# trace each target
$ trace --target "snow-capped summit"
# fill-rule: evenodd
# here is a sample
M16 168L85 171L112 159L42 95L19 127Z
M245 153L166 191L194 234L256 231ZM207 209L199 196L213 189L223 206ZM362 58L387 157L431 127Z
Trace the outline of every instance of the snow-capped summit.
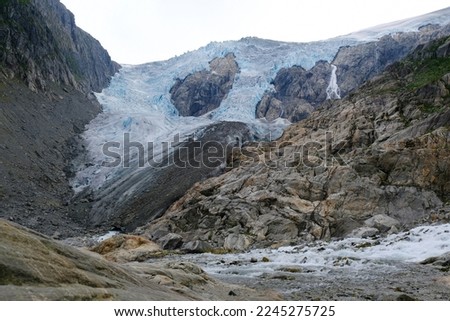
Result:
M401 20L372 27L355 32L344 36L338 37L339 38L353 39L357 41L373 41L378 39L385 35L404 32L413 32L418 30L422 27L429 25L438 25L443 26L450 23L450 7L437 11L411 18Z

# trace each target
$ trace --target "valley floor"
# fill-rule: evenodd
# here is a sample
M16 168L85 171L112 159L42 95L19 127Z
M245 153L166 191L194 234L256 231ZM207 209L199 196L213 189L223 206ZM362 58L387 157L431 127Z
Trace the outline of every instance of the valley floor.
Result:
M200 265L207 273L224 282L242 285L261 291L271 289L280 292L285 300L427 300L450 300L450 276L449 271L450 255L450 223L432 226L421 226L405 232L388 236L384 238L364 239L353 238L329 242L318 242L307 245L270 249L254 250L246 253L221 255L205 254L166 257L162 261L187 261Z

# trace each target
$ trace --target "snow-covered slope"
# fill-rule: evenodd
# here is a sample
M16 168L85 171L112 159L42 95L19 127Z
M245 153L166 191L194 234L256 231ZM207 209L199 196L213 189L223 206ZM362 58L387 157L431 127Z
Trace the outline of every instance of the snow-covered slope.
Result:
M146 146L148 142L153 142L155 147L153 154L157 153L161 142L171 142L177 133L182 137L195 133L209 124L221 121L240 121L250 125L257 136L277 138L288 124L286 120L279 119L273 122L255 119L255 111L256 105L266 91L271 89L271 82L281 68L299 65L309 70L319 60L326 60L331 62L340 47L346 45L353 45L361 42L373 40L390 32L411 31L429 23L444 24L450 23L450 7L438 12L407 20L366 30L346 36L328 40L309 43L289 43L253 38L245 38L238 41L214 42L202 48L162 62L155 62L136 66L126 65L113 79L110 86L97 96L105 111L91 122L84 135L89 153L91 165L80 170L73 182L74 190L79 191L88 186L95 190L101 187L105 180L113 178L118 171L119 167L104 167L101 163L112 160L104 155L103 147L106 142L117 142L122 146L114 150L123 156L123 142L125 133L130 133L130 141L136 141ZM219 108L201 117L180 117L176 109L171 102L169 91L177 78L183 79L191 73L209 68L209 62L216 57L222 57L229 53L233 53L241 71L236 77L232 90L222 102Z
M355 32L338 38L351 39L358 41L372 41L378 39L384 35L402 32L412 32L416 31L421 27L431 24L440 25L442 26L450 23L450 7L423 15L380 25Z

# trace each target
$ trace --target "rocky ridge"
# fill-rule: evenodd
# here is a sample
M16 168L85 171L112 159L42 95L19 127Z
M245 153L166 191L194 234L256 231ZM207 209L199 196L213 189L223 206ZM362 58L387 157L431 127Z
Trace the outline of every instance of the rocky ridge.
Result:
M76 26L74 15L69 11L57 0L2 0L0 4L0 77L9 79L14 77L24 80L29 88L33 91L46 91L50 89L50 84L54 83L75 88L85 93L98 92L108 85L111 77L121 67L112 61L108 53L97 40Z
M448 49L450 41L445 37L419 47L403 61L393 64L382 74L374 78L345 99L326 103L308 119L289 127L279 141L266 144L251 144L233 157L237 168L219 177L210 179L194 186L159 219L138 230L142 234L157 240L168 233L175 233L182 237L184 244L200 241L214 248L224 248L230 250L243 250L253 247L263 247L346 236L351 233L363 233L363 229L371 228L371 233L386 233L410 226L432 214L437 214L450 195L450 180L449 127L450 117L449 104L450 94Z
M329 83L332 70L331 65L335 65L337 69L336 74L342 98L345 97L368 80L382 72L389 65L403 58L419 45L449 34L450 26L427 25L420 28L418 32L398 33L384 36L377 41L351 46L345 46L341 47L331 62L319 61L311 70L306 70L300 66L295 66L281 69L273 81L273 88L270 92L266 93L256 107L256 117L271 120L281 117L289 119L292 123L308 117L310 113L327 99L326 89Z

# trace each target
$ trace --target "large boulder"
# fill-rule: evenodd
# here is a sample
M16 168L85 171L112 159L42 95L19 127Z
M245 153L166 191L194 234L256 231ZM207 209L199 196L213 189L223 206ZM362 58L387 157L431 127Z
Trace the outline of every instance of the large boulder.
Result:
M155 243L142 237L133 235L117 235L105 240L92 248L91 251L101 254L108 260L116 262L121 262L144 261L156 255L161 252L161 248Z
M400 222L397 220L390 217L389 216L380 214L381 215L376 215L372 217L364 222L368 227L375 228L381 232L386 232L394 228L396 229L400 227Z

